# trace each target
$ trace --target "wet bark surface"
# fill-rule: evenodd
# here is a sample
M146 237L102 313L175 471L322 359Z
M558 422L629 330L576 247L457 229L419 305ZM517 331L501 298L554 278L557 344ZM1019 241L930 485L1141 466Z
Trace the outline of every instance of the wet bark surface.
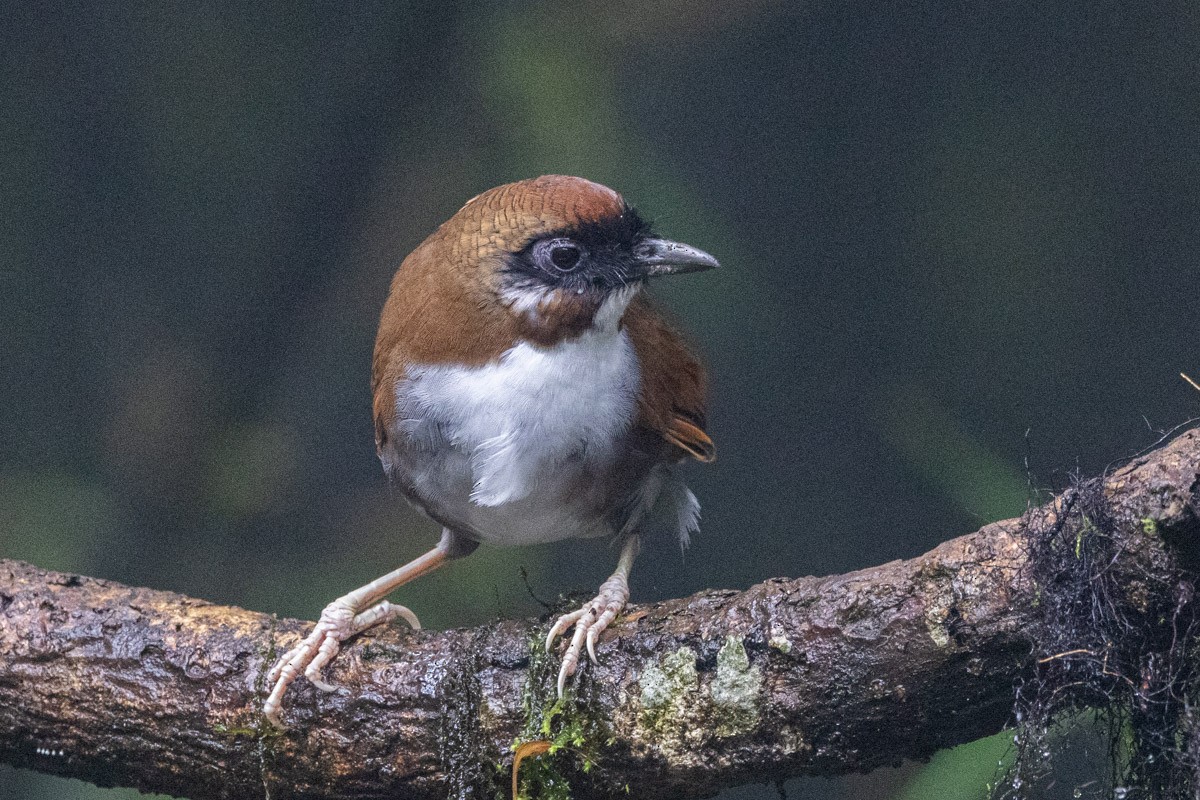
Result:
M286 732L274 733L259 717L265 670L312 625L176 595L0 560L0 760L19 767L190 798L505 797L513 745L553 700L553 662L537 655L546 620L507 621L468 630L433 632L391 628L352 640L326 673L343 691L325 695L299 679L285 700ZM599 666L585 665L574 692L549 727L574 726L584 740L547 757L579 797L633 796L671 798L702 797L730 784L868 770L997 732L1010 722L1014 684L1028 671L1039 624L1037 587L1028 578L1025 521L1008 519L946 543L920 557L834 577L770 580L744 591L706 591L684 599L633 607L601 638ZM1191 431L1105 477L1110 508L1122 525L1120 563L1139 576L1200 562L1200 431ZM1053 502L1035 514L1055 514Z

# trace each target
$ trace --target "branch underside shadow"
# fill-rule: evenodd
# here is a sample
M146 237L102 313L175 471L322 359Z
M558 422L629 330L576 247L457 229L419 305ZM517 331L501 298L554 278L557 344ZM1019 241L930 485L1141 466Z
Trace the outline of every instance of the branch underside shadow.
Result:
M311 625L177 595L0 561L0 760L22 768L190 798L376 798L493 797L506 782L514 741L530 739L552 704L554 672L537 653L545 621L504 621L468 630L410 631L395 627L353 639L327 672L344 691L325 695L300 679L287 697L282 735L261 726L262 679L275 654L294 643ZM1020 519L999 521L917 557L831 578L772 579L744 591L705 591L692 597L630 608L600 641L600 666L586 665L568 702L550 712L550 739L565 725L575 726L574 744L546 757L571 783L574 796L702 797L730 784L870 770L997 732L1011 722L1015 684L1030 675L1043 606L1029 563L1031 526L1040 529L1064 507L1058 499ZM1120 529L1113 541L1118 566L1171 583L1200 553L1200 431L1192 430L1101 479L1109 513Z

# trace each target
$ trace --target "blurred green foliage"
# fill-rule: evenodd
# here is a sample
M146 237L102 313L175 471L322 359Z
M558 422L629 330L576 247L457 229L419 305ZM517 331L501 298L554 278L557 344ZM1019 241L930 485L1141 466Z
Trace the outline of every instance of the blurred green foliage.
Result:
M1198 11L1180 2L1141 9L1065 3L945 4L777 3L662 0L654 3L116 5L22 4L6 10L0 134L0 555L311 619L327 601L428 547L437 532L387 489L372 453L367 376L376 316L398 260L469 197L497 183L547 172L581 174L621 189L665 232L719 255L723 271L655 288L709 356L714 382L710 422L722 460L692 481L705 509L704 529L683 560L674 542L651 542L633 575L635 601L751 583L775 574L835 573L921 552L945 538L1021 511L1027 498L1025 459L1040 485L1054 485L1066 469L1098 470L1196 411L1196 395L1176 375L1197 367L1200 84L1193 80ZM539 611L519 575L543 596L597 585L616 556L603 542L503 551L489 549L403 591L403 600L435 628ZM865 778L789 783L794 797L981 797L998 759L996 738ZM0 769L0 798L119 796L40 776ZM774 798L774 788L743 787L727 797Z
M897 800L978 800L986 796L986 788L994 784L1004 775L1004 771L1011 762L1012 750L1012 733L1003 733L938 753L920 773L906 785Z

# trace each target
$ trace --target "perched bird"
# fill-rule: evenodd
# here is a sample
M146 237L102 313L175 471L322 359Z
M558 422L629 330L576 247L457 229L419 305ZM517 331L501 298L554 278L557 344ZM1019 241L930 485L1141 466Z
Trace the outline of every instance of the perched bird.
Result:
M628 578L642 536L662 532L685 541L698 526L699 504L675 470L681 460L713 461L715 446L705 431L705 377L702 365L641 292L648 278L715 268L717 260L694 247L657 237L617 192L577 177L545 176L496 187L472 199L402 261L382 313L373 359L373 405L377 451L385 470L411 503L444 527L437 546L417 559L327 605L310 635L281 658L268 677L274 687L263 708L266 717L279 725L282 695L301 672L318 688L332 690L320 673L348 637L399 616L419 628L413 612L384 598L397 587L475 550L480 542L517 546L575 538L611 537L621 544L617 568L592 601L559 619L549 632L546 648L573 626L561 663L557 691L577 669L585 646L594 663L596 640L628 601Z

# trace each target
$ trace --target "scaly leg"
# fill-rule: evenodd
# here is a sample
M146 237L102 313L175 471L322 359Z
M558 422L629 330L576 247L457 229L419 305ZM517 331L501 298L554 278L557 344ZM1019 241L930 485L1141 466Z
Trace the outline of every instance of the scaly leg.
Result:
M639 548L639 539L635 536L630 536L623 545L615 572L601 585L597 596L578 610L561 616L547 635L546 646L548 653L556 638L574 624L574 634L564 653L557 684L558 696L562 697L567 679L576 672L585 641L590 660L596 664L595 644L599 636L615 618L625 605L629 596L628 577Z
M421 627L415 613L404 607L382 599L398 587L434 570L453 558L468 554L476 547L475 543L461 538L448 529L444 529L442 537L435 548L405 565L330 603L323 611L320 619L307 637L282 656L268 674L267 681L274 685L262 709L265 717L277 727L284 728L280 718L281 704L285 692L303 670L305 677L316 687L326 692L335 691L335 687L321 680L321 670L338 654L342 642L367 629L390 621L398 617L405 619L415 630Z

